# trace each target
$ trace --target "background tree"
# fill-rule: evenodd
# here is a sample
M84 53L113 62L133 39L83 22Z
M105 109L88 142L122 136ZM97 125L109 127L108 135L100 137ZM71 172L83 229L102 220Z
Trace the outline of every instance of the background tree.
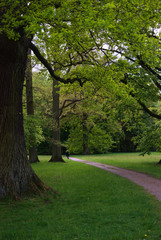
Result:
M62 91L61 95L68 96L68 104L65 105L66 107L61 115L62 121L61 125L68 131L69 136L66 143L66 147L71 151L69 152L77 154L102 153L106 152L114 145L113 136L121 130L120 126L115 117L115 112L113 108L110 109L111 105L107 103L107 99L109 98L109 94L103 89L98 88L91 83L87 82L80 90L77 85L72 85L69 89L69 86Z
M141 116L140 117L140 121L138 118L138 125L134 124L132 127L136 132L137 130L137 134L134 139L134 140L137 144L138 145L137 150L142 152L143 155L147 153L150 154L151 151L160 151L161 147L161 125L160 120L153 118L148 114L143 112ZM160 114L160 102L158 102L158 103L154 105L153 110L155 109L158 114ZM139 128L139 132L138 130Z
M59 111L59 90L58 83L55 79L55 81L53 81L53 124L52 129L53 133L52 142L52 156L50 160L50 162L64 162L63 157L62 159L61 147L60 132L60 128Z
M161 119L160 115L150 110L150 103L158 101L160 94L160 59L160 26L161 20L159 12L160 4L158 0L154 0L153 3L141 1L135 1L135 5L128 1L127 5L124 1L113 1L106 5L106 9L102 7L101 17L104 24L103 27L104 31L99 33L99 44L98 39L94 33L91 36L95 41L98 48L104 55L104 62L106 62L106 68L115 82L121 88L125 87L127 91L131 94L147 113L154 117ZM109 56L113 55L113 59ZM111 62L108 61L109 57Z
M52 124L53 126L52 119L53 116L52 111L52 82L51 80L46 73L47 72L38 71L40 72L34 72L33 75L33 83L34 97L35 111L36 121L36 125L38 128L38 134L41 136L37 138L39 140L37 144L38 154L43 155L41 154L50 155L52 154Z
M27 114L30 118L31 120L34 116L34 108L33 95L33 91L32 74L31 56L31 50L29 50L28 53L27 65L26 72L26 92L27 110ZM30 143L29 150L29 159L30 163L39 162L38 155L37 156L36 142L35 129L34 122L32 127L32 129L30 125L29 132L29 140L28 142Z
M86 71L80 70L82 71L76 71L78 65L82 69L84 69L84 64L93 64L87 59L85 51L81 52L71 47L71 43L66 40L65 42L61 37L57 37L57 39L51 38L51 34L52 35L56 33L52 30L50 33L50 27L48 30L44 29L43 36L44 41L40 41L36 40L36 42L40 48L45 49L45 53L47 61L44 62L49 70L52 68L53 68L61 80L61 75L65 78L71 79L71 81L78 81L82 85L86 81L90 79L89 74L86 77ZM52 157L49 162L62 162L64 161L61 155L60 129L59 118L59 90L58 81L53 72L54 71L49 71L50 76L53 81L53 91L52 89L53 97L53 105L52 110L53 122L52 126L53 130L52 139ZM34 47L35 52L40 60L44 61L44 56L42 56L38 49L38 48Z

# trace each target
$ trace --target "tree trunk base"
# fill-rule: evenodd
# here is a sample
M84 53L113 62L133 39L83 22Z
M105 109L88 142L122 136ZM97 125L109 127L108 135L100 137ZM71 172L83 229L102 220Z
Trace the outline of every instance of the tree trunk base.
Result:
M158 161L157 165L161 165L161 160L159 160L159 163Z
M30 191L31 195L33 193L35 195L42 195L46 193L46 192L50 192L56 194L58 194L58 192L57 192L53 189L50 187L46 185L38 178L36 174L35 174L32 180L30 185L31 187Z
M31 163L35 163L40 162L38 158L37 151L35 146L31 147L29 149L29 162Z
M29 161L31 163L37 163L41 161L37 158L39 157L31 158L30 156Z
M27 196L28 197L35 195L42 195L46 193L47 191L57 194L57 192L50 187L46 186L33 171L31 176L31 174L30 174L27 176L21 181L20 182L17 176L11 175L13 174L2 176L0 180L0 199L3 199L7 197L10 197L15 200L21 200L25 197Z
M62 157L57 158L51 157L52 158L48 161L51 162L60 162L65 163L65 162Z

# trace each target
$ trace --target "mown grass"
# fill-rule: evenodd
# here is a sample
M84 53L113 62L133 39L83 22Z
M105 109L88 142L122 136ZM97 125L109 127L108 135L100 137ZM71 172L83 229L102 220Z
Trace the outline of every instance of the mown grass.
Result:
M39 197L31 198L27 198L20 202L6 201L0 202L0 240L141 240L146 239L157 240L161 239L161 233L160 229L161 219L161 204L153 197L149 195L140 187L124 178L118 176L95 167L80 163L73 162L69 160L65 163L48 163L49 157L41 156L40 163L32 165L34 169L42 180L60 193L56 196L49 194Z
M157 152L142 156L141 157L140 153L112 153L99 155L79 156L73 156L75 157L86 160L96 162L98 162L115 166L129 169L146 173L158 178L161 178L161 163L159 166L158 163L161 158L161 153Z

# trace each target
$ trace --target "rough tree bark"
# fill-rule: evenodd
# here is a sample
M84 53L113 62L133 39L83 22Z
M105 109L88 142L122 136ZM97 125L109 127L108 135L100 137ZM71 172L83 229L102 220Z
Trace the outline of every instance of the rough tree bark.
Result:
M29 48L28 53L27 63L26 74L26 90L27 108L27 115L32 116L34 116L34 109L33 96L33 92L32 75L31 57L31 51ZM36 141L35 134L30 130L30 136L29 138L32 145L32 146L29 147L29 162L32 163L39 162L38 155L37 156Z
M32 169L28 160L27 155L24 137L23 121L22 108L22 94L26 63L28 47L30 40L22 37L17 41L9 40L5 35L1 34L0 37L0 106L0 198L3 198L8 195L11 195L12 197L19 198L24 194L36 193L48 189L41 180L40 180Z
M59 92L58 82L57 80L53 80L53 129L52 146L52 156L49 162L64 162L63 157L62 159L61 149L60 132L59 114L59 95L58 90Z
M88 136L87 121L88 115L85 113L83 113L82 119L83 133L83 153L84 155L88 155L89 154L88 141Z

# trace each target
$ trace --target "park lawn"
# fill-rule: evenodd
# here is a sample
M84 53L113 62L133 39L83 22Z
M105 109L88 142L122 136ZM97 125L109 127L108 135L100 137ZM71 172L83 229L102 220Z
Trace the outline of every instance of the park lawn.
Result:
M32 166L41 179L47 184L59 192L59 195L47 194L43 196L39 196L30 198L26 198L22 201L16 202L9 200L0 202L0 240L140 240L147 239L156 240L161 239L161 232L160 228L161 222L161 204L155 198L148 194L140 187L126 179L92 166L67 160L67 163L48 163L49 157L41 156L40 158L41 162L36 164L32 164Z
M160 161L161 157L161 153L157 152L154 152L149 155L147 155L147 154L143 156L138 153L114 153L90 155L73 156L73 157L85 160L107 164L119 167L137 171L142 172L149 174L153 176L161 179L161 163L160 165L156 164Z

